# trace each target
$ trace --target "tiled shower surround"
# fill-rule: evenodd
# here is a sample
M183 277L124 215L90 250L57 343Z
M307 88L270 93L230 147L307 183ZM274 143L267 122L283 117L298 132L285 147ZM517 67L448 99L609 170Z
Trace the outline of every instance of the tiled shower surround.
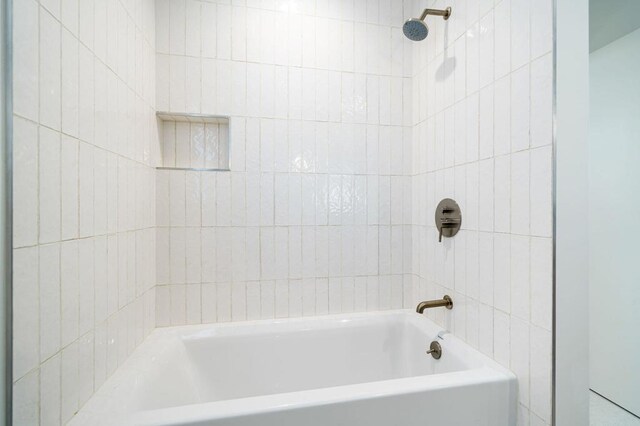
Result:
M453 14L449 22L437 19L431 20L431 33L425 41L414 45L413 68L413 113L414 133L412 152L414 304L450 293L455 303L453 311L433 310L426 314L476 348L512 370L518 377L518 425L542 425L551 423L552 257L552 0L504 0L500 1L434 2L435 7L453 6ZM444 197L455 198L462 210L462 229L456 236L439 243L433 215L438 202Z
M155 167L159 158L155 113L155 17L153 1L80 0L76 1L15 0L14 6L14 258L13 307L14 311L13 404L14 425L65 424L155 327Z
M452 295L454 311L434 310L427 314L466 341L519 375L519 425L550 425L551 379L551 248L552 0L451 1L347 0L14 0L15 290L14 420L16 424L64 424L155 326L300 316L416 306L421 299ZM229 139L230 172L155 170L157 166L176 165L184 147L163 154L156 111L230 116ZM462 231L439 245L432 215L438 200L455 197L462 210ZM431 32L424 42L410 42L402 35L401 24L427 7L453 7L450 21L427 17Z
M164 0L156 2L157 30L157 109L230 116L231 173L163 171L157 172L157 243L158 257L157 324L168 325L323 314L403 307L411 286L410 268L411 232L410 150L411 136L411 43L402 36L402 3L383 2L355 8L353 2L256 2L238 3Z

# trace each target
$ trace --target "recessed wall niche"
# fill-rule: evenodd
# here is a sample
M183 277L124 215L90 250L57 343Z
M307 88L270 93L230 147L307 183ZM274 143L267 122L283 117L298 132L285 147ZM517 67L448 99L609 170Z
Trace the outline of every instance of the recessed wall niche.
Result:
M158 112L157 116L159 120L162 154L162 169L186 169L220 171L230 171L229 148L229 126L230 122L229 117L207 115Z

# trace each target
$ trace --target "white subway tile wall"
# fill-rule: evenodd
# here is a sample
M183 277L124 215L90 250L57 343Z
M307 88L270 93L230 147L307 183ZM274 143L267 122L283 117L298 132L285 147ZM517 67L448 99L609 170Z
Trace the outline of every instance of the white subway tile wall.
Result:
M426 314L475 347L513 371L518 377L518 425L551 424L552 256L552 1L514 0L483 1L439 1L416 2L415 16L424 7L442 8L451 5L453 12L450 19L428 18L431 32L425 41L413 44L413 93L412 121L414 132L412 145L413 303L450 294L456 303L452 311L433 310ZM437 203L444 197L455 198L462 210L462 228L456 237L439 243L433 216Z
M123 1L108 0L56 1L21 0L14 2L14 232L14 345L13 369L14 385L14 425L59 425L67 422L155 326L155 167L160 158L155 115L155 3L150 0Z
M159 326L401 308L411 301L411 268L411 43L402 36L403 15L413 11L400 2L358 0L354 2L276 1L237 1L158 0L156 4L157 88L157 110L231 116L230 137L231 172L157 171L157 322ZM179 149L166 149L163 164L188 165L188 151L182 160L166 157ZM189 134L189 125L183 125L182 133Z
M14 412L16 424L65 424L154 327L412 307L421 300L453 295L455 310L431 310L426 314L461 338L515 372L519 379L518 425L551 424L552 231L552 0L441 1L392 0L23 0L14 3ZM439 244L432 216L438 200L452 196L462 207L463 222L460 234ZM426 7L453 7L449 21L429 16L430 35L424 42L408 42L401 32L402 23ZM231 126L160 122L154 111L231 116ZM154 167L221 168L228 153L230 172L158 170ZM231 140L226 153L219 140Z

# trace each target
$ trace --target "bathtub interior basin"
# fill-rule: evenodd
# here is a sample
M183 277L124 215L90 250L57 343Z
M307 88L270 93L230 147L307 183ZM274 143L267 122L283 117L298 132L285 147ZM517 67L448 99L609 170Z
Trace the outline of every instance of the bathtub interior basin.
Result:
M486 390L497 389L495 397L507 399L505 420L513 416L511 405L515 405L515 379L512 374L442 330L425 317L408 311L394 311L383 313L354 314L322 317L166 328L155 330L116 373L96 394L76 417L94 416L93 420L111 424L170 425L232 425L234 419L240 419L238 425L308 423L303 414L311 415L318 407L343 406L346 401L385 401L385 395L393 398L407 394L434 401L457 387L458 393L475 389L484 383ZM438 361L426 353L432 340L439 340L444 354ZM277 417L270 423L266 415L289 410L303 416L290 420ZM337 410L335 418L347 418ZM107 413L113 424L106 421Z

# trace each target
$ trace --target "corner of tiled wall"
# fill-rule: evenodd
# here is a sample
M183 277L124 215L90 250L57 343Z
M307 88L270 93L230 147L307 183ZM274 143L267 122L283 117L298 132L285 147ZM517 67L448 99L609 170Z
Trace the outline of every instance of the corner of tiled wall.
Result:
M153 1L61 0L14 0L14 160L14 352L13 363L14 389L13 424L65 424L155 326L155 171L159 150L155 118L155 17Z

